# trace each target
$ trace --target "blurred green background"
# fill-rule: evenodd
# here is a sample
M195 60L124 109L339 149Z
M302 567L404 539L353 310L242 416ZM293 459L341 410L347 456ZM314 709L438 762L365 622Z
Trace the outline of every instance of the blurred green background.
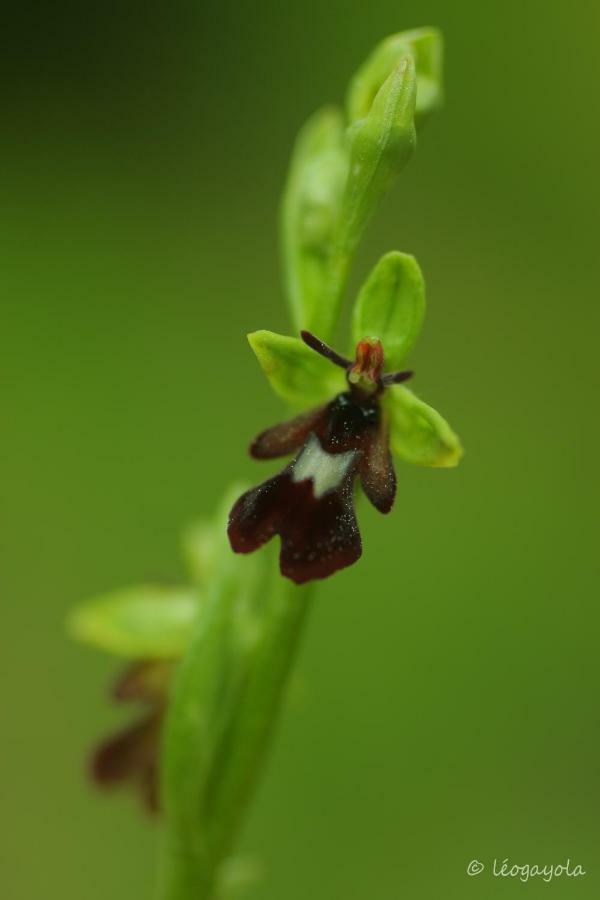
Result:
M213 509L226 482L265 474L244 452L250 437L281 415L243 337L254 328L288 331L277 253L277 206L293 137L307 115L324 102L342 98L348 78L380 38L402 28L435 23L445 32L447 104L422 135L417 155L370 229L354 274L353 288L383 250L415 252L428 280L428 319L415 359L418 391L446 415L463 438L468 453L458 471L400 468L398 504L388 520L362 506L365 554L359 565L321 586L305 639L293 691L241 843L265 861L266 877L251 895L259 900L401 900L528 897L599 897L600 715L598 703L598 306L598 10L586 2L399 2L177 3L31 5L9 15L2 60L1 371L2 812L0 848L1 894L9 900L122 900L152 896L158 833L127 795L96 795L85 781L85 757L93 741L120 718L104 696L114 662L66 641L64 615L81 598L144 579L181 577L178 543L181 525ZM495 857L522 863L581 863L589 874L548 884L466 875L467 862L477 857L489 867Z

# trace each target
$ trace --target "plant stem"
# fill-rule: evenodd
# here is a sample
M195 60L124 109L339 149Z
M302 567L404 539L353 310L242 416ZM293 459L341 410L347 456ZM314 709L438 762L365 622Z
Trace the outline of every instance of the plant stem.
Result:
M257 780L280 705L308 606L309 587L300 588L282 579L271 558L271 571L264 593L257 635L240 663L238 657L227 660L237 671L225 684L213 677L223 669L223 634L235 605L235 596L222 588L214 593L212 610L207 622L204 618L182 664L172 699L165 743L165 768L164 789L167 823L160 900L210 900L218 887L218 870L231 848L252 790Z
M328 270L322 298L314 310L310 329L321 338L326 341L332 340L334 328L339 316L339 312L347 282L352 258L352 249L346 245L339 242L334 248L328 264Z

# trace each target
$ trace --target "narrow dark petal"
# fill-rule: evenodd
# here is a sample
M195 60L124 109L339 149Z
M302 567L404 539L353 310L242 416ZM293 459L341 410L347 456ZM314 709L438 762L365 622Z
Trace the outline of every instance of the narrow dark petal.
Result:
M99 746L94 753L91 762L91 771L93 779L99 784L109 786L136 777L157 759L161 717L153 713L111 737Z
M92 760L92 777L97 784L104 788L110 788L122 784L130 783L138 792L142 802L149 813L156 814L159 810L158 764L160 732L162 716L155 714L120 732L100 746L95 753Z
M303 330L300 333L303 341L313 350L327 359L334 364L345 369L349 369L352 365L352 361L342 356L310 332Z
M393 505L396 492L396 479L394 467L390 451L387 430L382 423L365 438L360 469L361 485L365 494L376 509L383 513L388 513Z
M173 669L173 662L151 660L136 662L127 667L117 680L112 689L112 697L119 702L136 701L146 701L150 703L163 702L166 696L169 679Z
M407 381L413 377L414 371L410 370L406 370L393 373L389 373L382 376L381 381L384 386L389 386Z
M259 459L270 459L291 454L301 447L309 433L318 426L328 407L322 406L303 413L292 419L284 422L264 431L255 438L250 448L250 456Z

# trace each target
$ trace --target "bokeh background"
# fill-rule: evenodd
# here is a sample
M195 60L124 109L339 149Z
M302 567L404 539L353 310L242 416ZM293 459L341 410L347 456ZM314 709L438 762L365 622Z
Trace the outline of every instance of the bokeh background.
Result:
M462 436L468 453L458 471L399 469L398 503L389 520L361 508L366 555L358 566L322 585L306 635L291 697L241 843L265 863L265 879L250 894L258 900L401 900L514 897L525 888L510 879L465 875L469 860L582 864L589 874L575 881L529 882L528 897L600 897L600 757L598 563L598 126L598 11L593 4L506 0L499 2L232 2L32 5L14 9L3 32L0 383L2 686L0 889L6 900L124 900L152 896L159 834L127 795L97 796L85 781L84 759L95 738L120 719L104 696L113 661L67 642L64 615L80 599L146 578L181 578L178 538L183 524L213 509L226 482L263 474L245 455L247 440L281 414L243 338L252 329L288 330L277 253L277 207L292 140L303 119L323 102L341 100L348 78L380 38L402 28L437 23L447 41L447 104L421 137L418 153L369 231L354 273L353 289L381 252L396 248L417 254L428 280L428 319L415 359L418 390L445 414Z

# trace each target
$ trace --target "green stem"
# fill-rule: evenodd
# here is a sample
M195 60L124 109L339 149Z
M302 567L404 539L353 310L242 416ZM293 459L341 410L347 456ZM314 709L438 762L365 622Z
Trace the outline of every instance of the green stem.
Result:
M269 741L274 729L308 608L311 589L307 587L300 588L290 583L282 584L278 570L275 577L279 580L278 600L253 659L243 694L240 716L235 720L229 741L231 750L217 792L211 818L211 837L216 856L222 860L229 853L245 808L262 766Z
M232 653L232 644L223 638L236 619L236 592L225 581L216 588L180 669L171 702L165 736L163 793L166 816L166 834L160 900L210 900L218 887L218 870L230 850L261 767L280 705L308 606L309 590L284 581L270 558L271 572L264 591L256 635L242 653L239 647Z
M352 249L346 244L340 242L334 248L328 264L328 270L322 298L315 308L310 322L309 329L326 341L332 340L349 274L352 257Z

